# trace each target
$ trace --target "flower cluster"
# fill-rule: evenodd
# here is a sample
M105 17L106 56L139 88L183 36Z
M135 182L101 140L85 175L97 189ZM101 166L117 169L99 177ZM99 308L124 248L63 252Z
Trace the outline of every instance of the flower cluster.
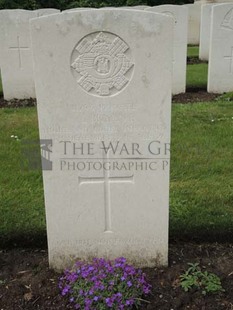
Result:
M127 263L125 258L118 258L113 261L106 260L102 258L94 258L92 262L93 263L77 262L72 270L66 270L64 274L60 279L59 286L62 296L68 296L70 302L74 305L74 309L87 310L102 310L110 308L114 310L120 310L132 308L132 306L139 306L142 300L141 297L150 293L151 286L147 282L144 274L140 269L136 269Z

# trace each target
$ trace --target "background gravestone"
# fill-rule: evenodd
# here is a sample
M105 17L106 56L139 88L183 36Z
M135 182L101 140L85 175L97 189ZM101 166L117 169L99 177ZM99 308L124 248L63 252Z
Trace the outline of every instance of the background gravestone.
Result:
M7 101L15 98L20 99L31 98L29 97L35 98L35 90L33 74L33 64L32 59L29 26L29 20L32 18L38 17L36 11L16 10L2 10L0 13L1 22L0 27L1 53L1 72L4 97Z
M145 9L150 7L148 6L146 6L141 5L137 6L130 6L116 7L114 8L121 9L128 9L141 10L145 10Z
M0 10L0 16L1 20L0 29L1 50L0 53L1 73L4 97L4 99L9 100L16 98L17 99L35 98L35 90L33 72L33 65L31 49L31 44L29 26L29 19L54 13L60 11L53 9L43 9L34 11L22 10Z
M219 93L233 91L233 4L219 4L212 7L211 29L210 48L209 58L208 81L208 92Z
M69 9L62 11L62 13L65 12L63 13L70 12L78 11L87 10L92 10L96 8L84 7L79 7L81 8L75 8Z
M139 5L137 6L133 6L134 9L137 9L144 10L150 7L151 6L143 5Z
M207 60L209 59L209 54L210 36L211 16L213 4L205 4L207 5L202 5L201 16L200 38L199 55L199 59L208 61Z
M87 259L94 257L104 257L111 258L123 256L138 265L145 266L166 265L168 257L169 156L168 145L170 138L171 82L172 60L172 32L173 22L171 18L161 14L132 10L105 10L79 11L32 20L31 24L40 133L40 137L43 141L52 139L53 150L50 157L53 164L52 171L43 171L50 266L60 270L76 259ZM116 150L107 149L111 142ZM61 128L52 132L50 128Z
M199 45L200 37L200 28L201 8L201 4L198 2L194 2L196 3L187 4L183 5L188 8L188 44L197 45Z
M43 9L40 9L36 10L37 14L37 17L40 17L48 15L60 13L60 10L51 8L47 8Z
M172 17L174 21L174 25L173 46L174 47L173 54L173 74L172 93L175 94L184 93L186 89L186 68L187 48L188 14L188 10L185 6L167 5L161 5L146 9L146 11L150 11L165 14Z

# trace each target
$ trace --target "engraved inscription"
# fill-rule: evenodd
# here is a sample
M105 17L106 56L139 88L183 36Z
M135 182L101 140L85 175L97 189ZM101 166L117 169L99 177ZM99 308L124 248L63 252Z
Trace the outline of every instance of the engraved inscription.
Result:
M22 66L22 59L21 50L29 50L29 47L26 47L20 46L20 38L21 37L17 36L17 46L13 47L10 47L11 50L13 50L17 51L18 55L19 64L19 68L23 67Z
M77 80L78 84L87 92L93 95L106 96L114 95L124 88L128 83L131 77L134 64L131 59L129 47L119 36L106 32L100 32L98 33L93 33L85 37L78 43L73 52L71 58L71 68L73 74Z
M229 72L232 74L233 74L233 47L231 47L231 55L229 56L224 56L224 59L230 60Z
M119 176L110 176L109 170L104 169L104 173L103 177L83 177L79 176L79 185L85 184L94 184L99 183L104 184L104 199L105 219L105 227L104 232L107 233L112 233L111 209L111 192L110 187L111 183L123 183L121 184L128 183L134 183L134 175L117 177ZM106 157L105 152L103 157L103 161L104 165L107 162L108 158L108 152Z
M221 27L224 28L228 29L233 30L233 7L224 17L222 24L221 22Z

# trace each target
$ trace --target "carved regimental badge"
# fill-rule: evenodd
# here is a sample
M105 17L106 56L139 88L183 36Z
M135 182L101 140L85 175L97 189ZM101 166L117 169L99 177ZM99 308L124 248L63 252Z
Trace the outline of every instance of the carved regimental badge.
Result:
M227 29L233 30L233 9L231 9L224 17L224 18L221 24L221 27Z
M86 91L94 95L105 96L114 95L124 88L128 83L132 74L134 64L132 62L129 47L122 39L112 33L104 32L100 32L91 34L85 37L78 43L73 52L71 59L71 65L73 73L79 85Z

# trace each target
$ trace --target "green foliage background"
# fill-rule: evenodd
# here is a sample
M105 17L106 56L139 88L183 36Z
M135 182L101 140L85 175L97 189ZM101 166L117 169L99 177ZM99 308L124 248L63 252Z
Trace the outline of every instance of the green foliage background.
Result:
M30 10L44 8L56 8L62 10L78 7L94 7L115 6L115 7L120 6L148 5L153 6L167 3L173 4L177 4L192 3L192 0L76 0L78 1L70 0L0 0L0 9L28 9Z

